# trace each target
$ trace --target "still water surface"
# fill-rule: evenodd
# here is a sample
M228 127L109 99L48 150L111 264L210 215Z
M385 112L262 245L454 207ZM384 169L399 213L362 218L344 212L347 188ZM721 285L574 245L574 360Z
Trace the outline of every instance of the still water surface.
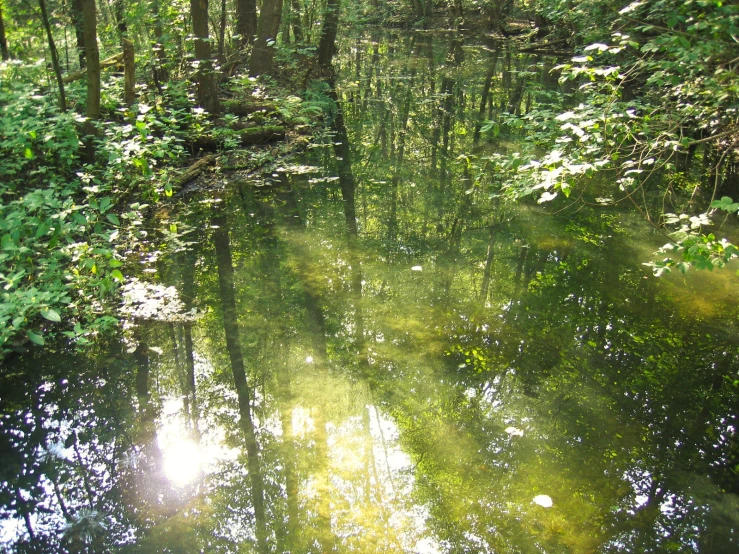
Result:
M2 537L11 552L359 552L448 553L735 552L739 550L739 445L736 437L738 392L737 283L730 272L655 279L643 264L665 240L632 215L612 207L548 212L535 205L510 205L495 196L495 176L485 172L485 157L517 148L502 132L487 140L475 137L480 121L508 111L522 113L560 93L541 60L508 52L500 45L450 36L377 36L347 40L337 61L337 92L344 110L331 136L318 140L301 156L261 177L216 177L208 192L193 194L158 212L148 228L152 242L132 252L122 339L101 342L82 356L62 349L49 356L29 356L2 370L1 470Z

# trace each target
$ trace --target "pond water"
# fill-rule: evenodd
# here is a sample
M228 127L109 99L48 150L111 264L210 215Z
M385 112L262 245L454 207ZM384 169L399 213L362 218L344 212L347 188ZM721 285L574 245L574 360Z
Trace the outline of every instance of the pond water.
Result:
M500 44L450 35L377 35L346 39L337 60L337 94L343 108L330 135L316 141L301 155L259 177L217 176L208 191L182 197L157 212L147 228L151 241L130 251L123 336L100 341L81 355L65 348L15 359L0 370L0 501L2 505L0 536L9 552L358 552L449 553L738 552L739 496L737 282L731 271L655 278L643 264L666 240L630 212L612 207L543 210L534 203L510 204L491 192L500 186L488 163L518 146L502 131L479 137L480 121L545 103L564 93L548 71L554 61L513 53ZM325 104L328 92L314 85L308 101Z

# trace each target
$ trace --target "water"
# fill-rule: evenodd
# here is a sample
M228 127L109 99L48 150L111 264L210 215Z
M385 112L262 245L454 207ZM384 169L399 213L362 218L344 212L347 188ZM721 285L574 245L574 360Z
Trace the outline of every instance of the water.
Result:
M730 271L657 279L642 265L665 240L636 216L614 207L551 212L534 205L507 203L491 193L499 184L489 165L497 153L520 148L505 130L490 140L474 139L485 80L491 78L484 118L496 118L563 93L540 68L553 62L509 53L500 45L452 36L375 34L345 41L339 58L337 87L346 126L264 176L211 177L209 191L187 196L156 213L149 226L151 241L131 252L125 330L81 355L66 349L27 356L3 367L0 429L2 536L10 551L69 552L550 552L736 552L738 500L736 282Z

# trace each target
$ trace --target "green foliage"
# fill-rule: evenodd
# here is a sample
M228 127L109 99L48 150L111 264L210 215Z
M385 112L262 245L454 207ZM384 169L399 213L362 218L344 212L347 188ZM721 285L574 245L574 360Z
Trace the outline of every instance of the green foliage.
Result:
M89 343L90 337L117 324L114 314L116 290L124 280L121 247L138 237L143 204L135 203L128 207L121 206L121 198L135 188L156 200L164 188L157 164L174 161L185 152L181 144L186 129L196 117L188 110L141 104L125 113L125 123L109 122L102 124L97 149L99 163L82 165L78 124L84 119L73 113L59 114L53 98L39 94L27 78L34 75L34 66L6 65L0 88L0 174L3 178L0 194L0 359L26 342L43 345L48 337L64 335L78 344ZM15 80L4 79L4 75L14 75Z
M337 108L335 101L330 96L330 85L322 81L312 79L304 94L305 101L302 107L303 114L317 116L323 115L331 119L335 116Z
M667 258L652 265L659 274L674 266L710 268L721 266L735 256L736 249L727 241L702 232L711 222L707 213L694 214L700 187L710 179L714 197L719 189L723 163L734 163L734 146L739 135L735 114L739 96L739 81L733 68L739 52L735 38L739 29L739 6L718 1L697 1L679 2L668 0L656 2L634 2L618 13L620 32L613 33L610 41L593 43L583 49L583 54L555 69L562 72L561 82L572 81L579 85L580 104L555 116L544 112L527 114L531 121L545 121L537 126L521 121L520 128L527 138L549 153L529 160L506 188L512 197L536 194L540 203L554 200L561 194L568 198L574 189L582 196L587 184L595 187L596 202L607 204L622 202L634 203L649 220L658 220L669 227L678 222L669 251L682 253L680 262ZM699 156L713 165L705 176L690 169L690 159ZM710 206L736 214L737 207L726 197ZM666 201L685 214L674 216L666 213ZM593 8L597 3L585 3L577 9ZM604 174L604 179L591 179L598 173ZM689 199L680 198L683 192L691 193Z

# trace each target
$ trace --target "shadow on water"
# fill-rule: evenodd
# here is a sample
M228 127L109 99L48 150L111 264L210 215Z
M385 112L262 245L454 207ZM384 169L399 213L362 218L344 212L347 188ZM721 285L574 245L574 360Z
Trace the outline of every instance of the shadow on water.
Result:
M611 207L550 214L538 207L504 201L497 155L527 147L516 142L510 118L567 96L549 73L554 61L512 51L504 44L428 34L395 36L377 33L348 40L333 61L335 80L324 93L336 106L329 138L317 142L300 158L261 178L227 179L222 191L173 203L167 217L155 221L146 271L129 278L122 335L79 354L67 350L20 358L0 372L0 537L8 552L527 552L734 552L738 549L739 445L736 440L739 354L735 298L729 276L712 275L709 295L699 281L653 279L641 264L660 242L637 218Z

